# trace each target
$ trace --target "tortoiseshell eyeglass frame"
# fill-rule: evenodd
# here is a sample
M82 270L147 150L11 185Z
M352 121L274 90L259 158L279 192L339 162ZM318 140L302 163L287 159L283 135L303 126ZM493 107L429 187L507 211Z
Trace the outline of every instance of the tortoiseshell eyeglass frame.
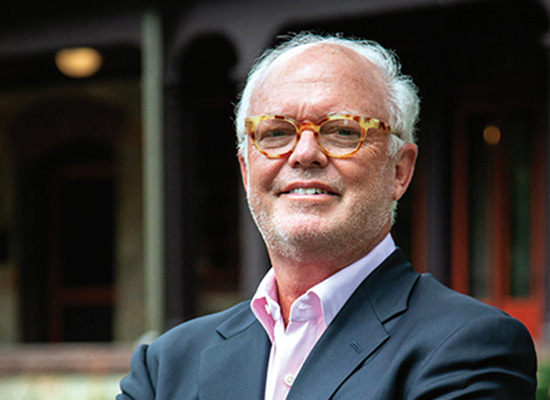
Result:
M316 124L311 122L299 122L289 117L281 115L264 115L245 118L245 125L247 133L251 138L257 150L262 154L269 158L274 159L287 158L292 154L297 145L304 130L309 130L313 131L317 142L322 152L328 156L336 158L346 158L355 154L361 147L367 135L369 129L377 129L389 134L396 134L389 124L375 118L358 116L349 114L334 114L327 117L320 121ZM355 121L361 126L361 138L356 147L348 153L340 154L336 153L332 153L325 149L321 143L319 136L321 126L326 122L339 119L343 119ZM296 131L296 140L293 147L289 151L279 154L267 152L258 145L255 134L257 124L268 119L275 119L287 121L295 127Z

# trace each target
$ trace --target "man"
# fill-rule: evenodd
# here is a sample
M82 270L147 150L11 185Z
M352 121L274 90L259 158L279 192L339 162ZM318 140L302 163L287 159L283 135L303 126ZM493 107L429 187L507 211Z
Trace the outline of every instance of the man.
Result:
M237 113L240 164L250 210L265 240L272 266L251 302L242 303L224 312L187 322L168 332L151 345L139 347L132 359L131 374L122 381L119 400L174 399L228 400L259 399L319 400L330 399L428 399L534 399L536 362L532 341L522 324L502 312L446 288L430 276L417 274L391 239L390 232L395 205L407 189L412 177L417 153L413 135L419 107L415 87L408 78L400 75L398 64L391 54L376 44L301 34L263 57L250 74Z

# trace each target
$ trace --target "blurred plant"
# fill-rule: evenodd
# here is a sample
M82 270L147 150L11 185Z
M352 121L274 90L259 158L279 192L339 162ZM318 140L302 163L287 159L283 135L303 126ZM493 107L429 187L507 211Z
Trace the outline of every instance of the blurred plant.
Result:
M550 400L550 361L545 363L540 366L537 372L538 385L536 395L536 400Z

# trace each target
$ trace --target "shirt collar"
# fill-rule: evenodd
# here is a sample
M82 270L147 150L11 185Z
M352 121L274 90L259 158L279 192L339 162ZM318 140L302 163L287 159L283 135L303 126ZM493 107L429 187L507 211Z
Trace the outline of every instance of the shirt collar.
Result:
M320 299L324 321L326 326L330 324L340 310L360 284L395 250L396 246L390 234L388 234L375 248L364 257L339 271L310 289L294 303L298 303L304 296L310 297L314 295ZM251 309L270 337L273 341L273 331L275 323L281 318L281 314L278 300L274 270L271 268L260 283L251 303Z

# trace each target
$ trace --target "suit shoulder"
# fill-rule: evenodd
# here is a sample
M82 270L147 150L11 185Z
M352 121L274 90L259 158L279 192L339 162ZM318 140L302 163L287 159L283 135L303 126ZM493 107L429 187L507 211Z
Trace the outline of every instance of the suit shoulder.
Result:
M181 324L169 330L154 341L149 345L143 345L138 348L132 358L131 374L121 383L122 390L133 398L146 398L141 396L148 391L152 393L159 399L190 398L198 398L197 391L197 380L202 352L224 340L224 334L234 334L251 326L255 319L246 301L227 310L188 321ZM182 397L184 392L186 397Z
M507 327L506 332L523 335L529 337L529 333L522 323L503 311L493 306L484 303L474 298L455 291L442 284L429 274L425 274L419 279L410 299L409 306L419 320L429 321L427 325L435 327L435 331L445 331L452 332L466 325L480 323L489 331L501 330L503 326ZM483 324L488 321L493 323Z
M474 317L479 316L497 315L506 316L507 314L495 307L486 304L470 296L462 294L448 287L441 283L429 274L423 274L419 280L415 289L414 294L417 300L425 302L429 302L431 306L429 308L432 312L437 311L444 313L452 309L454 316L460 315L465 317L470 316Z
M170 349L171 352L176 349L187 348L203 348L215 343L221 339L220 335L217 331L218 327L229 321L235 320L239 322L246 321L253 321L253 315L250 310L248 300L223 311L196 318L182 323L172 328L155 340L150 346L150 351L156 352L165 349Z

